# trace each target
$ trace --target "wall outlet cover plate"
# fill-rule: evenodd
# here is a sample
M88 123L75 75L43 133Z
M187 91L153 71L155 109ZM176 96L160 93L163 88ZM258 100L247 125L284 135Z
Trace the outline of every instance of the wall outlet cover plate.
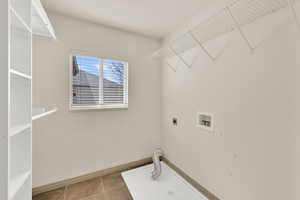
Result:
M213 114L209 113L202 113L198 112L197 115L196 127L198 127L209 131L213 131L214 129L214 119Z

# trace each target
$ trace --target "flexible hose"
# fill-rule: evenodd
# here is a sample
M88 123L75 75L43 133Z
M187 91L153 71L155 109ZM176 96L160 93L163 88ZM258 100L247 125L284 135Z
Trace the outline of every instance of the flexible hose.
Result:
M162 171L161 167L160 158L163 154L162 150L160 149L156 149L153 154L152 158L154 166L154 170L152 172L152 178L153 180L157 180L160 176Z

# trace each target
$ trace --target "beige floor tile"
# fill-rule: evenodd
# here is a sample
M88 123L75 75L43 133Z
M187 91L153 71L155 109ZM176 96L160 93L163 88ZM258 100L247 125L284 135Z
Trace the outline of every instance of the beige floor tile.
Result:
M85 198L79 199L82 200L108 200L108 197L107 199L105 195L102 191L101 193L99 193L95 195L90 196Z
M133 199L130 194L126 186L124 186L120 188L107 191L105 191L106 194L108 198L108 200L133 200Z
M105 176L103 178L104 189L107 191L107 190L111 190L120 188L125 186L126 185L120 173L116 173L118 174L113 174Z
M65 190L64 188L45 193L37 195L38 196L33 197L33 200L133 200L122 177L120 173L109 175L100 178L96 178L86 181L74 184L67 186Z
M64 200L64 194L65 188L62 188L48 192L40 194L37 195L33 197L33 200Z
M95 178L90 180L82 182L67 186L66 191L66 196L65 200L78 200L84 198L103 192L103 186L102 179L100 178Z

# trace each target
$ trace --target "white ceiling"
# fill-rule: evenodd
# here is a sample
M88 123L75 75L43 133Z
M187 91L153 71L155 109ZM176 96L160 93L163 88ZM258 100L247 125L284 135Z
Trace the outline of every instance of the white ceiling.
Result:
M87 20L97 23L102 24L137 33L161 39L166 36L171 32L176 29L176 27L184 23L203 9L207 8L214 0L41 0L47 10L70 16Z

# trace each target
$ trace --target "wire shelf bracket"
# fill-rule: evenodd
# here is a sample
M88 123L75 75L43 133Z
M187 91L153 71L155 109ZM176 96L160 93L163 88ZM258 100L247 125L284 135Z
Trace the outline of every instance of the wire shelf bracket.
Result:
M191 65L188 64L182 56L173 49L171 45L170 44L169 49L174 53L175 57L176 55L184 64L185 65L189 68L191 68Z
M163 48L163 61L173 72L177 72L178 68L178 63L181 61L172 50L170 47L165 47L167 48Z
M177 69L171 65L168 61L165 61L165 62L173 72L177 72Z
M171 70L175 72L177 71L177 67L175 67L171 64L169 62L167 59L168 58L167 53L167 51L171 51L169 52L173 53L170 49L166 48L162 48L153 53L151 57L154 59L158 59L162 61L163 64L168 66ZM175 62L178 63L178 62L179 61Z
M229 34L235 30L235 22L234 24L231 17L225 8L224 8L220 10L215 14L209 17L202 21L188 32L193 39L200 47L205 53L213 62L216 61L220 54L222 54L224 46L223 48L222 46L222 50L216 55L212 52L210 50L205 44L209 43L218 39L222 36L226 34Z
M211 55L208 51L196 37L191 31L188 31L188 35L189 33L190 35L193 39L199 46L208 57L213 61L215 61L216 58Z
M215 60L217 60L220 56L221 58L221 56L225 51L228 46L229 46L229 42L227 42L224 46L222 50L215 56Z
M287 0L288 5L291 15L295 22L295 23L297 26L300 32L300 23L295 9L293 4L291 0Z
M251 52L255 49L254 48L251 44L249 40L247 38L238 22L231 11L231 10L227 5L226 9L230 15L232 19L235 24L236 28L246 43L249 48Z

